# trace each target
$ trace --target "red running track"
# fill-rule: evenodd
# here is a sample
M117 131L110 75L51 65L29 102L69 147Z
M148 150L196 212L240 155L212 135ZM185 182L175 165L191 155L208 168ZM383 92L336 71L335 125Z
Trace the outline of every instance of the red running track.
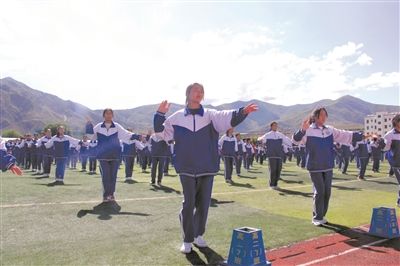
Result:
M326 225L337 233L330 234L284 247L266 251L267 259L274 265L353 265L400 265L400 238L390 240L368 235L368 226L363 226L355 228L344 228L343 226L332 224Z

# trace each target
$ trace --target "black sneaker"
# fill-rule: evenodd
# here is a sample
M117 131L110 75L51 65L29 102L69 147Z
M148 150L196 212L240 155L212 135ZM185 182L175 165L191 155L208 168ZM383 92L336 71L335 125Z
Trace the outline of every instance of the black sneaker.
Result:
M151 185L155 185L155 181L151 181L150 183Z
M58 181L58 180L54 182L48 184L48 186L55 186L64 185L64 182L62 181Z
M157 184L158 186L162 186L162 185L161 181L158 181Z
M135 182L131 179L127 179L123 182L128 184L132 184Z

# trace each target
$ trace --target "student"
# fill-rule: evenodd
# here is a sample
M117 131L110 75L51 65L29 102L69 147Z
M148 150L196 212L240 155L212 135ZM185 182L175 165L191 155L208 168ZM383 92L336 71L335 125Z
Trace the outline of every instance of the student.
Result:
M91 139L93 140L97 139L97 158L100 164L100 170L102 178L103 190L103 202L115 202L115 192L118 168L120 164L121 152L120 140L125 141L136 139L136 140L140 140L140 135L134 134L126 130L119 124L114 122L113 119L114 114L112 109L106 108L103 113L104 122L98 123L95 127L88 121L86 128L86 134L90 134Z
M399 189L397 202L397 206L400 207L400 114L396 114L392 120L392 128L384 137L384 143L382 139L380 142L384 144L379 146L385 151L387 151L387 157L392 170L397 180L399 185Z
M94 175L98 173L96 173L97 165L97 158L96 160L97 152L97 140L90 140L89 145L88 155L89 161L89 175Z
M37 147L42 155L42 156L43 176L40 178L48 178L50 175L53 154L51 149L47 149L45 145L52 137L51 134L51 129L47 129L44 136L39 139L37 143Z
M252 163L254 156L255 151L253 145L251 143L251 139L249 138L247 139L246 140L245 148L246 150L246 160L245 169L249 170L252 165Z
M202 85L197 83L193 83L186 88L186 107L176 112L167 118L165 116L171 104L164 100L160 105L157 112L154 117L154 129L156 134L160 136L166 141L175 140L175 145L174 149L175 155L175 167L176 171L180 176L184 196L183 207L180 214L180 218L183 234L183 243L180 250L183 253L190 253L192 249L192 243L200 247L207 247L207 244L203 238L211 199L211 195L214 176L219 172L218 140L219 132L224 132L230 128L235 127L245 119L248 114L257 110L257 105L251 104L238 110L224 111L218 111L211 109L204 108L201 104L204 97L204 89Z
M37 174L38 168L38 152L36 144L37 143L38 135L36 134L35 133L33 139L32 137L32 141L29 145L28 143L28 147L30 150L31 158L32 172L35 172L35 176Z
M238 150L235 159L236 173L240 178L241 172L241 168L242 164L246 151L245 144L241 137L240 133L236 133L235 137L236 137L237 142L237 146Z
M348 168L349 162L353 148L353 146L348 144L341 143L341 152L342 158L341 156L342 161L342 165L341 170L342 170L342 174L347 174L347 170Z
M66 164L69 165L70 169L76 169L76 167L78 160L79 155L78 151L79 147L78 145L74 143L70 143L69 152L69 159L68 157L69 163Z
M224 174L226 183L233 184L232 180L233 164L236 154L238 151L237 140L233 135L233 128L229 128L226 132L220 139L218 143L224 163Z
M134 162L137 152L137 147L142 145L140 141L133 139L135 140L131 140L123 141L123 145L122 158L124 162L125 166L125 183L133 184L133 174ZM131 130L127 130L131 132L133 131Z
M371 150L369 143L368 143L365 135L364 135L362 140L356 143L355 149L357 150L357 155L359 162L359 167L360 165L359 171L358 180L365 180L365 174L366 170L369 160L369 155Z
M174 143L173 140L171 141L169 141L168 146L168 157L166 157L166 160L164 166L164 176L168 176L169 174L169 164L172 163L172 159Z
M140 159L140 164L142 169L142 173L146 173L147 168L151 163L151 147L150 136L148 140L146 135L142 140L142 144L141 142L143 148L139 151Z
M280 177L282 168L283 145L292 146L292 142L290 138L278 131L278 123L274 121L270 125L270 131L257 139L266 145L266 157L268 158L270 179L269 184L270 188L274 190L279 189L278 185L278 181Z
M349 144L358 141L362 139L362 134L354 132L341 130L325 125L328 115L326 109L322 107L316 109L312 112L311 117L306 119L303 123L301 129L296 132L293 137L294 141L301 142L306 145L307 169L308 170L313 183L314 193L314 202L312 223L317 226L322 225L327 223L325 216L328 210L329 201L331 193L331 187L333 175L334 161L335 156L333 148L333 143L336 142Z
M90 141L86 135L84 135L80 145L77 148L77 149L79 153L79 157L81 162L81 166L82 166L81 172L86 172L88 158L89 152Z
M2 138L0 135L0 167L2 172L9 170L14 174L18 175L22 175L22 171L16 164L16 158L7 152L7 149L5 143L6 143Z
M164 167L166 160L170 153L170 148L167 143L167 142L163 140L159 135L158 137L155 133L150 137L149 141L151 144L151 185L155 185L156 179L156 175L157 177L157 186L161 186L163 176L164 172ZM157 171L158 169L158 173L157 175Z
M69 155L69 148L71 144L77 145L81 142L79 140L64 134L65 129L62 125L57 128L57 134L44 144L47 149L53 148L53 152L55 161L56 161L56 165L55 182L49 184L49 186L53 186L64 185L64 179L66 163L67 159Z
M381 141L377 136L374 136L373 139L372 143L370 145L371 149L371 153L373 162L373 166L372 168L373 172L379 173L380 163L382 153L382 149L380 145Z

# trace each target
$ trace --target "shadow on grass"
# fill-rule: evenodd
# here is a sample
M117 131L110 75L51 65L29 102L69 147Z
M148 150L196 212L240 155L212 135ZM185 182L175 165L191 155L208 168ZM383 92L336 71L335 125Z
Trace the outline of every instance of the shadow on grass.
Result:
M362 191L362 189L361 188L349 187L343 186L332 184L332 188L335 188L339 190L350 191Z
M252 189L256 189L253 187L254 186L248 183L245 184L241 183L237 183L233 181L232 182L230 185L236 187L240 187Z
M240 174L240 175L237 176L240 178L255 179L258 177L252 176L248 176Z
M77 217L80 218L84 217L88 214L98 215L98 219L103 220L108 220L112 219L112 216L117 215L121 215L142 216L150 216L150 214L145 213L121 212L121 207L115 202L103 202L99 204L95 206L94 206L92 210L81 210L77 213Z
M176 189L167 186L161 185L162 186L152 185L152 188L149 189L152 191L156 191L154 192L161 191L162 191L166 193L175 193L179 195L181 195L181 192L178 190L174 190Z
M395 182L388 181L384 181L374 180L369 179L365 181L367 182L371 182L385 185L399 185Z
M304 192L293 190L292 190L281 188L278 189L279 195L284 196L289 195L300 196L309 198L313 197L313 193L311 192Z
M292 184L302 184L305 182L300 180L299 181L293 180L287 180L280 178L281 181L285 183Z
M223 204L228 204L236 202L234 201L219 201L218 199L212 198L211 199L210 207L218 207L218 205Z
M186 254L186 258L191 265L223 265L224 261L224 259L222 256L212 249L208 247L202 248L198 247L199 251L205 256L206 260L205 262L194 249L190 254Z

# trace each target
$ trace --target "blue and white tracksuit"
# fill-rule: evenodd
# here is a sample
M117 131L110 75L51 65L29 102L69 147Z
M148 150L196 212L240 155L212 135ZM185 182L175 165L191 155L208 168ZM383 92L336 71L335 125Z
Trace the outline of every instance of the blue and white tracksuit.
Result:
M367 140L363 140L356 143L355 150L357 150L357 156L359 163L360 168L359 171L359 177L364 179L366 170L369 160L369 155L371 151L369 143L368 144Z
M232 180L233 164L235 158L238 151L238 149L237 140L235 136L231 136L223 135L218 142L222 157L224 158L224 171L225 179L228 180Z
M400 132L393 128L393 129L388 132L387 133L384 137L384 145L380 146L383 147L384 151L387 151L387 157L390 165L392 169L399 184L399 191L397 204L400 206Z
M93 127L87 126L87 130L86 134L90 134L91 139L93 140L97 139L96 156L100 164L100 170L102 178L103 192L103 199L107 199L114 196L116 186L117 174L121 158L121 146L120 141L124 142L135 139L139 140L141 135L134 134L123 128L119 123L112 122L107 129L105 122L102 122Z
M58 181L63 181L64 179L66 163L69 155L69 149L71 144L78 145L80 142L80 140L74 138L67 135L60 136L60 137L56 135L51 138L46 144L45 142L45 147L48 149L53 148L52 152L56 162L56 169L55 180Z
M211 109L206 109L201 106L199 109L193 109L185 108L178 111L173 114L166 119L165 114L157 112L154 117L154 131L167 142L175 140L174 151L175 161L174 166L177 172L180 176L184 196L183 207L180 213L180 218L183 234L184 242L193 242L195 237L203 235L205 230L208 212L211 200L211 196L214 176L218 173L219 169L218 142L219 132L226 132L228 129L236 126L243 121L246 117L243 113L243 109L227 111L218 111Z
M269 165L270 179L269 183L270 187L278 187L278 181L280 177L282 168L282 157L284 154L283 146L285 145L291 147L292 143L291 139L286 136L280 132L271 130L259 138L257 139L266 145L266 156L268 159Z
M243 160L245 156L246 150L244 141L240 139L241 140L237 140L237 144L238 150L236 155L236 159L235 163L236 167L236 171L237 175L240 175L241 173L241 168L243 161Z
M341 130L328 126L319 127L315 124L311 124L307 131L299 130L293 136L294 141L303 143L306 147L306 167L310 174L311 179L313 183L314 195L313 220L322 220L327 213L331 192L331 188L333 173L335 155L334 146L334 142L349 144L358 141L362 139L362 133Z
M0 167L2 172L4 172L11 168L16 163L16 159L13 155L9 154L8 154L5 141L4 142L0 136Z

